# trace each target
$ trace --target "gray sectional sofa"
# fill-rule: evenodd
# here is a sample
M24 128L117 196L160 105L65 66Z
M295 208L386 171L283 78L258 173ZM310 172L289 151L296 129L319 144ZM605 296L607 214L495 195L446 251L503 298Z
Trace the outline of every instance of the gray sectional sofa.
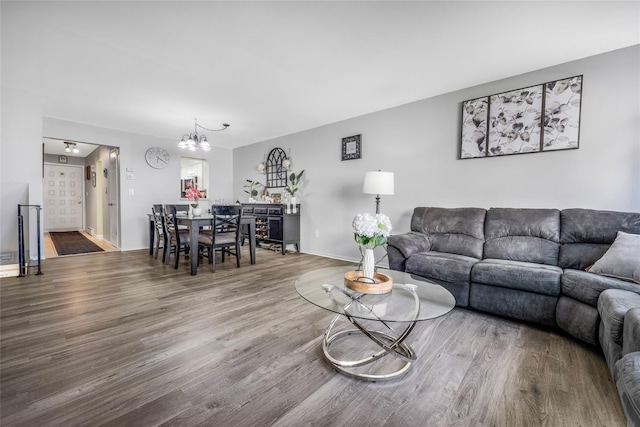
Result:
M459 306L561 329L580 340L602 348L613 378L616 383L630 425L640 425L640 278L640 248L640 213L619 212L584 209L449 208L419 207L413 211L410 232L389 237L387 249L390 268L426 278L442 285L453 294Z

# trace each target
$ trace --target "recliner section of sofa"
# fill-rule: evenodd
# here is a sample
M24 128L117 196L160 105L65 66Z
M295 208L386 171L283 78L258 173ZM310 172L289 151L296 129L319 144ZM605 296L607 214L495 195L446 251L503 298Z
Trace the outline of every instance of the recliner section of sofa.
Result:
M479 208L426 208L419 207L414 210L411 222L411 232L402 235L390 236L388 251L390 269L405 271L431 280L443 286L453 294L458 306L467 306L469 302L470 273L473 266L482 258L484 241L484 225L486 210Z
M602 291L612 288L640 292L640 285L622 280L590 273L585 270L604 255L616 238L618 231L636 234L640 234L640 214L633 213L580 209L567 209L560 212L561 243L558 264L563 269L561 295L556 312L556 319L558 326L576 338L594 345L598 344L599 315L597 309L598 297Z
M555 317L555 309L560 290L560 279L563 271L556 265L560 246L560 212L555 209L522 209L492 208L487 212L485 222L485 238L483 259L472 266L469 306L475 309L527 321L556 326Z

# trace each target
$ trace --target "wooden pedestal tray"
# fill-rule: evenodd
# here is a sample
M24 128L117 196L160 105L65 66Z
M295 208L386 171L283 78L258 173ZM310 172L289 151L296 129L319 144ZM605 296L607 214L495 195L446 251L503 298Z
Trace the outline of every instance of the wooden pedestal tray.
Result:
M391 292L393 283L392 277L381 273L374 273L373 279L365 277L364 278L363 271L350 271L344 274L344 283L347 288L360 293L371 294L385 294Z

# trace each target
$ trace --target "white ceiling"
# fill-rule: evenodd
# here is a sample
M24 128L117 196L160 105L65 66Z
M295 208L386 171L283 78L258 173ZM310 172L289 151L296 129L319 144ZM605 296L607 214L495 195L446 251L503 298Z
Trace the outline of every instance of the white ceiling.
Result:
M175 139L193 130L193 119L211 129L230 122L231 128L221 133L204 132L214 145L226 147L242 146L464 88L640 43L640 2L586 1L553 2L419 1L400 2L358 1L221 2L217 1L178 2L128 1L97 2L79 1L11 2L1 1L2 85L41 95L46 116L105 127Z

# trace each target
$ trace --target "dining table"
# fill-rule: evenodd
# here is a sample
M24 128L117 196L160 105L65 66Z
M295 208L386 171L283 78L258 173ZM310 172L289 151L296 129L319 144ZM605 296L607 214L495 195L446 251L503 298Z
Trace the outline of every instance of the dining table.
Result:
M198 242L198 238L201 226L211 226L215 218L214 214L204 214L197 216L189 214L179 214L177 215L178 223L188 226L190 230L190 242ZM248 234L250 254L250 263L255 265L256 232L255 217L241 217L241 227L248 227ZM155 226L153 220L153 214L148 214L150 223L149 234L150 255L153 255L153 250L155 242ZM193 249L190 257L191 267L191 275L197 275L198 260L197 249L194 257Z

